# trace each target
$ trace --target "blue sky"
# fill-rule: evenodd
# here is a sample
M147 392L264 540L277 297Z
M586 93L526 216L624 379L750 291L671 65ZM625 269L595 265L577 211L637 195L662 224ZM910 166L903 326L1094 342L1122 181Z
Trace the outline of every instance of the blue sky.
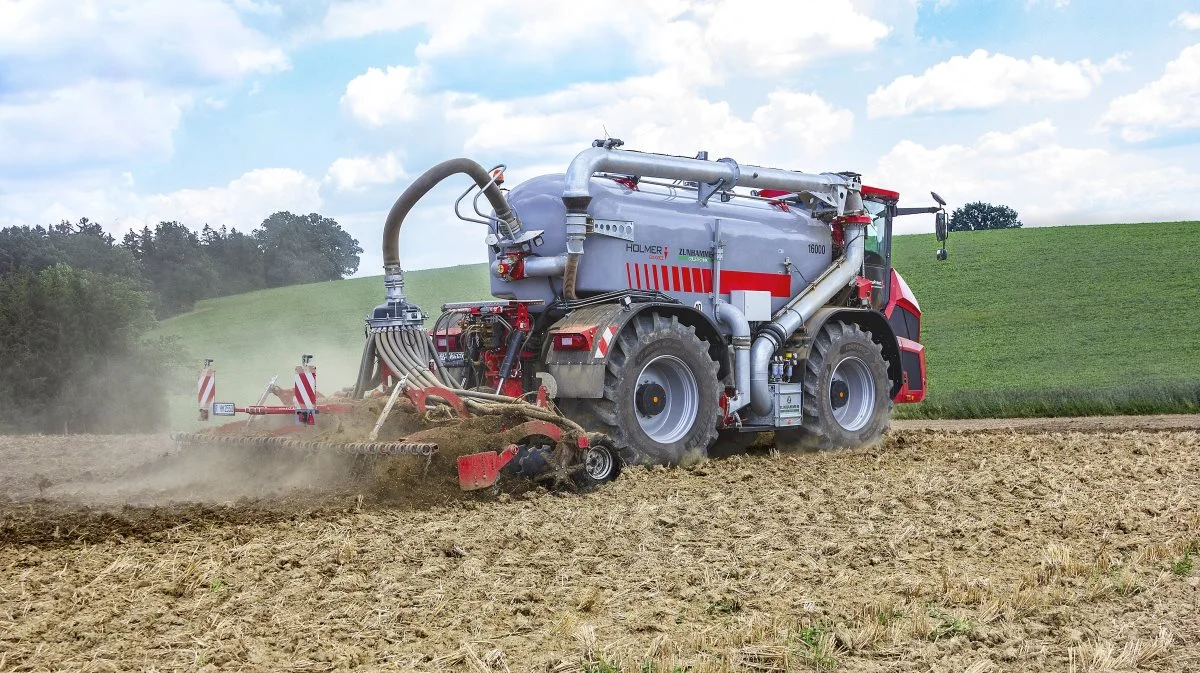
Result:
M1031 226L1125 221L1200 219L1200 3L1061 0L716 0L479 2L204 0L142 1L0 0L0 224L41 224L88 216L117 235L163 219L250 229L276 209L333 215L365 248L360 275L378 274L380 228L387 209L411 177L444 158L467 155L486 165L507 163L511 180L563 170L573 155L606 132L636 149L682 154L704 150L744 162L813 171L856 170L869 183L899 190L908 205L926 205L931 188L955 204L978 200L1011 204ZM452 217L453 186L432 193L406 224L401 243L406 269L483 261L482 229ZM907 231L931 230L930 219L907 218Z

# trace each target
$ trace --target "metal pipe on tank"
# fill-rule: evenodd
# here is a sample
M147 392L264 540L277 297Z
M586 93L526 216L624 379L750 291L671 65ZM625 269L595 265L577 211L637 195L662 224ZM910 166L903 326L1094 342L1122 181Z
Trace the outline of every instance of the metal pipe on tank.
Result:
M715 313L718 321L730 327L734 352L735 395L727 400L728 413L732 414L750 404L751 376L750 345L750 328L749 323L743 312L731 303L721 301L715 305Z
M567 171L564 198L590 197L590 178L598 171L708 183L725 180L730 188L735 185L742 186L786 190L794 192L835 193L839 187L844 192L849 183L844 176L829 173L813 174L749 165L740 165L726 161L712 161L685 157L594 147L583 151L574 158ZM845 193L835 201L840 204Z
M577 154L566 172L566 185L562 200L567 209L565 222L567 258L563 276L564 297L574 299L580 259L584 253L588 206L591 202L590 187L591 176L600 171L697 182L703 184L724 183L723 189L731 189L737 185L818 194L826 201L837 208L838 214L861 210L860 198L856 210L846 207L846 199L857 190L857 183L841 175L828 173L814 174L749 165L741 166L729 159L714 161L685 157L594 147Z
M721 222L720 218L715 218L713 245L713 285L711 297L714 308L714 316L716 306L720 300L721 290L720 292L721 284L720 280L721 270L721 264L724 254L724 245L721 239Z
M567 258L566 254L552 257L530 256L523 258L524 277L557 277L562 275L566 266ZM492 261L490 268L492 277L498 277L499 271L499 259Z
M833 264L807 288L787 303L759 332L751 351L751 370L750 393L752 409L757 416L767 416L772 412L774 404L769 385L769 370L770 362L778 348L818 310L839 292L853 281L860 271L865 253L865 230L866 222L858 221L859 216L849 218L844 224L846 251L842 258ZM848 203L847 208L854 204L861 210L861 198L853 192L857 204Z

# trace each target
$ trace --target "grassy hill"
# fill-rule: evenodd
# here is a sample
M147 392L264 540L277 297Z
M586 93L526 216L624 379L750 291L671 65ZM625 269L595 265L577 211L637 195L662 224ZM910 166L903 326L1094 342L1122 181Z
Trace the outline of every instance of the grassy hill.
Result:
M936 262L933 235L896 237L892 260L918 296L925 317L921 334L928 350L930 396L926 404L900 408L904 415L964 417L998 415L1058 415L1090 413L1149 413L1171 411L1200 411L1200 294L1199 221L1081 226L957 233L951 235L948 262Z
M161 322L160 333L178 337L198 371L202 358L213 358L217 369L217 400L253 404L271 377L279 374L279 385L290 388L293 370L303 354L312 354L318 369L318 389L330 391L354 384L364 341L364 317L385 299L382 277L370 277L279 288L202 301L193 312ZM435 317L443 303L490 296L485 264L478 264L405 273L407 296ZM172 427L183 428L197 425L194 393L171 398ZM196 373L190 369L176 380L175 389L193 391ZM268 403L278 403L273 396Z
M900 414L956 417L1200 410L1200 260L1197 255L1200 222L1044 228L952 234L949 262L935 262L932 235L896 237L893 260L918 297L925 315L921 335L928 349L930 396L925 404L898 406ZM161 332L178 336L193 359L217 359L219 400L253 401L270 377L278 373L284 386L303 352L316 355L320 387L331 391L353 382L363 341L363 317L384 298L381 278L375 277L267 290L201 302L194 312L163 322ZM436 312L443 302L489 297L485 267L481 264L407 273L407 293L428 312ZM175 427L187 427L195 415L194 398L181 393L172 403ZM191 390L193 373L179 379L177 389Z

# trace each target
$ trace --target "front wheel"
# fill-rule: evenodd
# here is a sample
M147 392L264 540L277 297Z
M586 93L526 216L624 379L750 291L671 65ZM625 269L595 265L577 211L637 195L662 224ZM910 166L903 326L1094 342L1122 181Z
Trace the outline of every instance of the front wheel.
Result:
M806 363L803 384L803 421L800 430L780 430L776 432L776 445L781 448L808 448L821 450L862 446L878 441L888 427L892 402L890 395L891 383L881 346L873 340L871 334L853 323L833 322L825 325L815 340Z

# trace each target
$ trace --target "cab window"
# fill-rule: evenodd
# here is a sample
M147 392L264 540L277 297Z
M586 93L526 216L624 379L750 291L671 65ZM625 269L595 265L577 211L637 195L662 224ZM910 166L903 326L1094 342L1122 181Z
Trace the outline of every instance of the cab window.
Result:
M887 233L885 220L887 208L885 204L873 201L865 201L864 205L867 212L872 218L871 224L867 226L865 249L867 253L872 253L882 259L886 244L885 238Z

